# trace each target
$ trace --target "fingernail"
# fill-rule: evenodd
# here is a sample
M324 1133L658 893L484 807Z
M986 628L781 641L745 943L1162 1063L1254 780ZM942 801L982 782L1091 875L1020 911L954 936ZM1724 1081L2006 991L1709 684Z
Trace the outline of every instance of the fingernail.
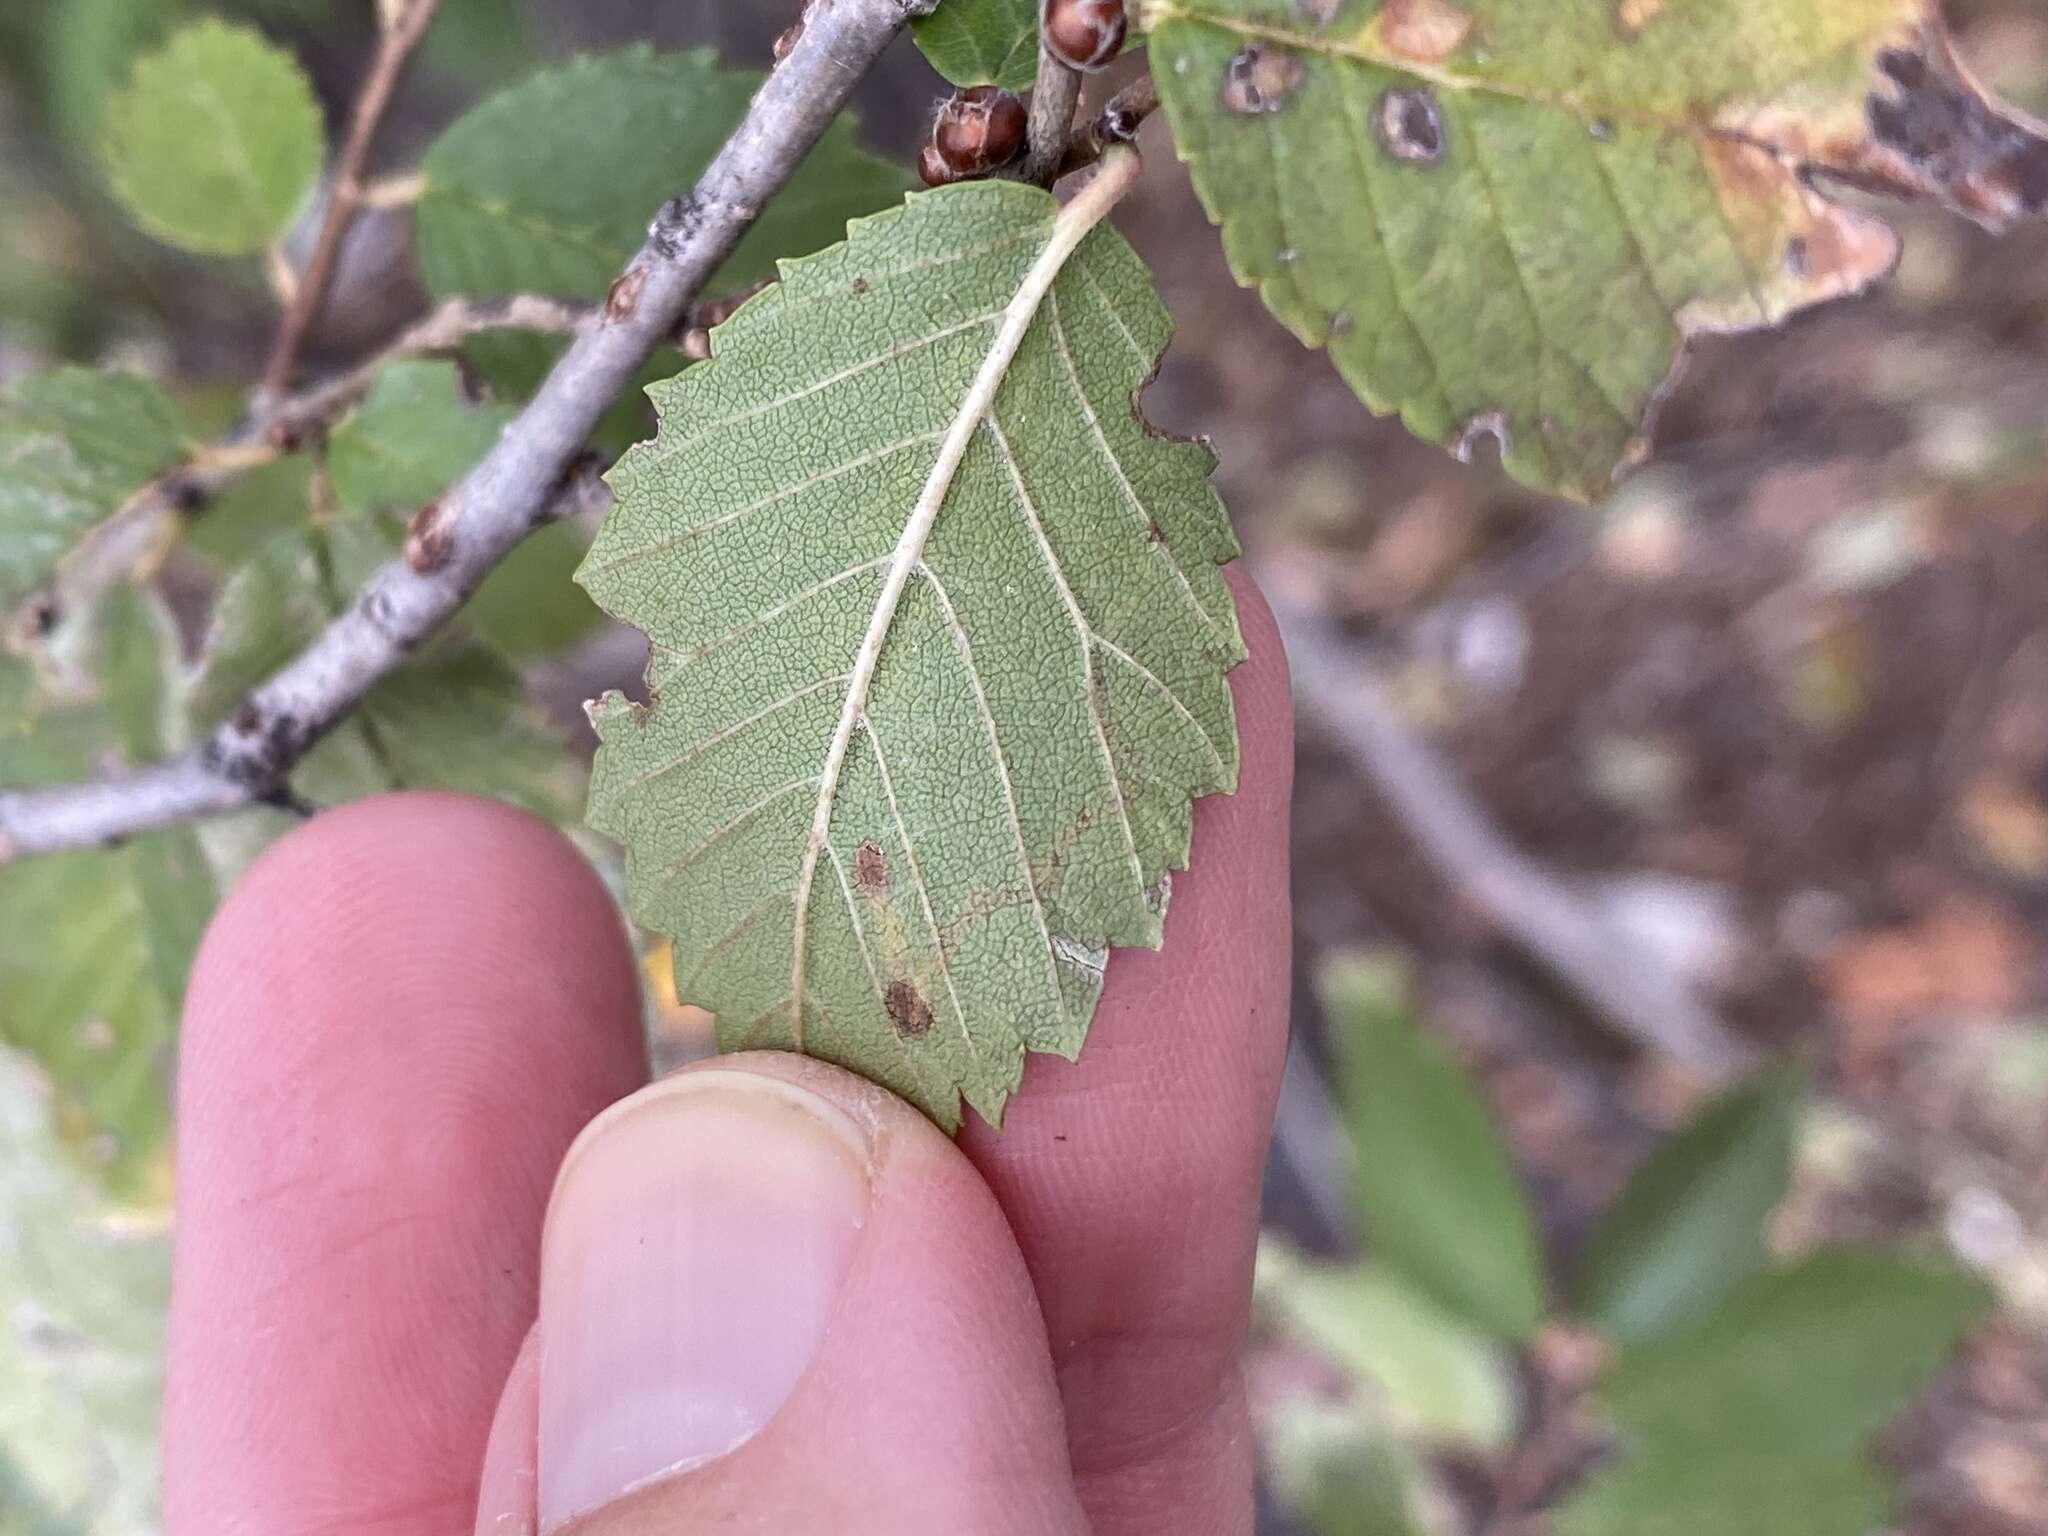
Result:
M869 1142L853 1117L807 1089L754 1073L714 1068L669 1078L607 1111L584 1132L563 1165L548 1212L542 1264L538 1506L543 1532L651 1480L725 1455L758 1431L785 1403L821 1342L870 1204Z

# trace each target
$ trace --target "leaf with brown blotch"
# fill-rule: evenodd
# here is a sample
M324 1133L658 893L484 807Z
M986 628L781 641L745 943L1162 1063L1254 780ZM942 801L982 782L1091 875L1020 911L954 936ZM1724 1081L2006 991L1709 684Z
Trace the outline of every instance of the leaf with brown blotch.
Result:
M1936 200L1995 229L2048 207L2048 132L1989 98L1957 60L1929 0L1144 0L1139 10L1176 140L1236 272L1305 343L1325 348L1365 403L1465 455L1490 436L1520 479L1591 499L1644 453L1652 419L1692 336L1770 326L1808 306L1861 291L1895 267L1900 240L1885 221L1836 199L1843 186Z

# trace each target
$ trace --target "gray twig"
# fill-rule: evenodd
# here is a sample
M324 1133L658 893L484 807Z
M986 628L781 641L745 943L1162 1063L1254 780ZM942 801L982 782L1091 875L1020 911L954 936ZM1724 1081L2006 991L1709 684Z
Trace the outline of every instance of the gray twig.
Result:
M581 333L491 451L439 502L433 560L394 560L374 573L352 603L301 653L259 687L194 750L165 764L93 782L0 794L0 858L96 844L276 796L303 755L379 681L448 620L502 558L550 514L591 431L657 344L672 334L689 304L844 105L852 89L911 16L928 12L933 0L817 0L801 37L760 88L742 121L689 194L664 204L653 219L646 242L614 284L597 324Z
M1383 796L1418 847L1462 896L1479 908L1501 933L1566 986L1596 1017L1620 1034L1713 1076L1733 1075L1755 1055L1679 977L1543 868L1503 839L1459 784L1455 771L1407 728L1384 696L1371 670L1353 658L1327 624L1298 610L1275 604L1301 707Z
M1020 180L1040 185L1050 185L1065 158L1081 88L1082 74L1052 52L1041 33L1036 80L1029 101L1025 155L1018 172Z
M363 178L369 154L406 65L431 24L441 0L412 0L389 12L370 71L354 107L350 126L331 180L328 202L310 257L288 301L256 394L259 401L273 400L288 390L302 350L327 296L345 238L364 202Z

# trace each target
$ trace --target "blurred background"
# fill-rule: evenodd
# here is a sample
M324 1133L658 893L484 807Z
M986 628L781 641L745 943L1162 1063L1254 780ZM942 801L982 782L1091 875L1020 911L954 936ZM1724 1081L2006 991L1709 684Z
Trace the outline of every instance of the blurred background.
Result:
M1370 417L1321 354L1305 352L1236 286L1156 119L1143 133L1148 169L1117 221L1153 267L1180 330L1145 407L1160 428L1213 439L1220 488L1252 565L1289 625L1302 713L1294 830L1296 1033L1272 1155L1251 1378L1266 1465L1263 1529L1284 1533L1855 1530L2002 1536L2048 1528L2048 229L1994 239L1941 214L1899 210L1905 265L1875 296L1808 314L1777 334L1709 341L1661 414L1652 462L1592 510L1552 502ZM369 0L9 0L0 10L0 383L62 360L126 365L160 377L200 419L223 421L260 365L274 316L260 263L197 263L137 234L109 203L90 152L106 93L175 17L207 9L251 20L301 59L339 125L375 37ZM27 1055L0 1051L0 1533L147 1533L166 1190L109 1198L52 1129L60 1111ZM379 167L403 170L467 105L541 64L647 37L759 69L794 8L783 0L448 0L379 147ZM1855 1284L1760 1285L1845 1242L1971 1279L1894 1384L1856 1379L1847 1356L1914 1350L1912 1327L1826 1337L1844 1353L1797 1373L1740 1354L1799 1307L1811 1331L1855 1310ZM1836 1455L1765 1514L1739 1404L1777 1401L1796 1427L1850 1411L1829 1389L1878 1415L1851 1439L1900 1493L1836 1521ZM350 363L426 307L402 213L371 213L352 234L313 365ZM2037 0L1950 0L1963 56L2020 106L2048 110L2048 18ZM589 750L579 700L638 675L633 637L600 631L532 662L526 681L564 737ZM1615 1474L1617 1446L1648 1444L1657 1369L1726 1404L1685 1431L1726 1484ZM943 86L906 40L856 97L865 142L907 166ZM651 1017L670 1060L706 1049L703 1016L664 999L659 952L650 953ZM1391 1136L1393 1083L1444 1109L1420 1147ZM1475 1300L1429 1269L1427 1252L1459 1251L1500 1284ZM1688 1356L1658 1327L1715 1313L1729 1348ZM1754 1275L1717 1271L1755 1245Z

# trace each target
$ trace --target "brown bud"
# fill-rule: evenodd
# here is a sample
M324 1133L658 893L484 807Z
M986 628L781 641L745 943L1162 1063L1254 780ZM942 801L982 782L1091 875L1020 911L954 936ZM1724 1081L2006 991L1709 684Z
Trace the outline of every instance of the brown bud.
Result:
M993 85L978 85L957 93L942 105L933 126L932 146L956 177L982 175L1010 161L1024 145L1027 113L1018 97Z
M1128 27L1123 0L1044 0L1042 19L1043 34L1050 51L1072 67L1085 71L1100 70L1115 58L1122 47Z
M934 144L928 141L920 152L917 168L920 177L928 187L937 187L949 184L959 178L946 164Z

